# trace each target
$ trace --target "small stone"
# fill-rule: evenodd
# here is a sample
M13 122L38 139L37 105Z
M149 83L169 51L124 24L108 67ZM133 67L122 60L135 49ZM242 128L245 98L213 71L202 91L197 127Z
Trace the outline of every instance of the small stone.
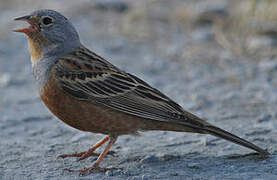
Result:
M272 59L274 60L262 61L259 63L259 69L264 72L272 72L277 71L277 59Z
M135 176L128 178L128 180L140 180L142 179L138 176Z
M128 171L122 171L122 174L126 176L131 176L131 173Z
M207 28L201 28L201 30L196 30L196 31L192 33L192 37L196 40L201 41L207 41L212 39L212 32Z
M160 161L168 161L173 159L177 157L178 157L178 156L170 154L158 153L157 156Z
M249 48L254 50L261 49L266 48L264 47L269 47L273 46L274 42L272 38L265 36L256 36L258 37L253 37L248 40L248 44Z
M191 163L187 164L187 167L190 168L195 169L199 169L200 168L198 163Z
M105 173L106 176L113 176L113 172L111 170L107 170Z
M141 178L143 180L150 180L151 179L149 175L142 175Z
M268 122L272 117L272 115L270 114L264 114L258 118L257 121L260 123L264 122Z
M206 146L207 144L207 140L204 136L202 139L201 137L200 143L201 145Z
M176 172L173 172L169 175L173 176L177 176L180 175Z
M8 74L1 74L0 77L0 87L4 87L8 85L9 84L11 80L11 76Z
M112 171L113 175L113 176L117 176L118 175L123 174L122 170L120 169L119 169Z
M141 162L139 163L147 163L158 162L159 160L159 158L157 156L153 155L148 155L139 161Z

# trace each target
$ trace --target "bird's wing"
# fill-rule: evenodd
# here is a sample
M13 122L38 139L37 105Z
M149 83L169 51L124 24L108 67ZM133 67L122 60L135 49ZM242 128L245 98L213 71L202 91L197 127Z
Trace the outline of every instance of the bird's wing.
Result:
M203 124L193 118L196 117L189 113L184 111L182 107L177 104L159 91L135 76L120 70L99 56L83 47L80 48L71 53L68 54L58 60L55 66L56 72L56 77L63 90L74 97L81 100L85 100L98 103L122 112L144 118L162 121L170 121L193 124L197 126Z

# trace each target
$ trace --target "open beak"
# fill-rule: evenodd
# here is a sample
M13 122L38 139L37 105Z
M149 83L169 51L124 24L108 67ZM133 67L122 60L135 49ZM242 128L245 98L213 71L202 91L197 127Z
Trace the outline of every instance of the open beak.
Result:
M14 19L16 21L26 21L30 26L17 29L13 30L14 32L27 33L34 31L35 31L39 32L40 30L40 29L37 24L38 22L38 18L30 15L26 15L26 16L19 17Z

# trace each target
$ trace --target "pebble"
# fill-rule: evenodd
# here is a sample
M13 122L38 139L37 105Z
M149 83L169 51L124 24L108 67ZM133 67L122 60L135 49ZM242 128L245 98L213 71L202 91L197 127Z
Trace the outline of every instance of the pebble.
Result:
M113 176L113 172L111 170L107 170L105 173L106 176Z
M157 156L160 161L167 161L177 158L175 157L179 157L178 156L171 154L158 153Z
M141 176L141 179L144 180L148 180L152 179L151 176L147 175L145 175L145 174Z
M8 85L11 80L11 76L8 74L1 74L0 77L0 87L4 87Z
M268 60L262 61L260 62L258 68L259 66L259 69L263 72L276 72L277 70L277 59L273 59L275 60Z
M141 177L139 176L135 176L128 178L128 180L141 180Z
M273 46L274 42L272 38L265 36L259 36L251 38L248 41L248 45L250 49L255 50L260 49L264 49L265 47L269 47Z
M159 160L159 158L157 156L153 155L148 155L139 161L141 162L139 163L147 163L158 162Z
M192 34L193 39L197 41L205 41L212 40L213 36L212 38L212 33L210 29L200 28L202 29L197 30L193 33Z
M263 122L267 122L271 120L272 119L272 115L270 114L265 114L261 115L261 116L257 118L257 122L262 123Z
M200 167L199 168L199 163L190 163L186 165L188 166L186 167L194 169L199 169Z
M124 174L122 170L121 169L117 169L117 170L112 171L112 176L117 176L123 174Z

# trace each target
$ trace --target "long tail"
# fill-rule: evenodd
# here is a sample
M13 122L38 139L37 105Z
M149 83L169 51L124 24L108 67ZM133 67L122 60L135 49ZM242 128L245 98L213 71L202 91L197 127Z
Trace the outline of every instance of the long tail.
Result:
M210 125L206 125L203 129L203 131L207 133L224 139L232 142L238 144L256 151L262 155L267 156L271 154L265 149L263 149L257 146L252 143L241 138L226 131L217 127Z

